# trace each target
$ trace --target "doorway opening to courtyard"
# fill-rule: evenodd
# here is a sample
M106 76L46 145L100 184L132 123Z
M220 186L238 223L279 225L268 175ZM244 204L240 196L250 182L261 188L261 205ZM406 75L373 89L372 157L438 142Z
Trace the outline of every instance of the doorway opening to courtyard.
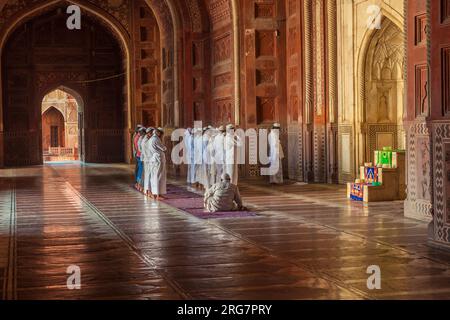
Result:
M59 87L45 95L42 101L41 111L42 115L42 142L43 162L54 162L77 161L83 159L82 123L83 116L82 109L83 103L77 92L70 93L70 89L63 87Z

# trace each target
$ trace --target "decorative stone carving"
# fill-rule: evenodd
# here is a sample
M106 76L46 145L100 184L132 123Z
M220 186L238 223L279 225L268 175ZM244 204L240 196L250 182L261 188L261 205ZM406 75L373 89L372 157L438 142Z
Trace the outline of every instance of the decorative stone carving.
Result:
M214 63L219 63L225 60L227 60L231 58L231 38L230 34L227 34L219 38L214 41Z
M202 25L202 19L198 2L198 0L186 0L187 5L188 7L191 20L192 30L195 33L201 33L203 28Z
M450 209L447 205L450 198L449 184L444 180L448 178L446 173L450 167L450 161L445 157L450 151L450 124L446 123L437 123L433 125L433 159L434 195L434 240L438 242L450 243Z
M218 28L223 25L228 23L232 20L231 19L230 0L213 0L209 1L209 9L211 21L213 28Z

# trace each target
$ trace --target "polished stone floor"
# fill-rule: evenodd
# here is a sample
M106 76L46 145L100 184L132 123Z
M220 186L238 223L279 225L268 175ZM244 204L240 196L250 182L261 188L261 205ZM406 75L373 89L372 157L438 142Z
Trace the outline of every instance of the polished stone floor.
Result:
M133 190L130 167L123 165L81 165L74 163L20 169L0 170L0 298L7 299L416 299L450 299L450 253L427 247L427 223L403 218L403 202L378 203L367 206L345 200L345 187L330 185L307 185L296 183L272 187L260 181L243 181L240 186L246 205L258 212L258 216L232 219L201 220L167 205L148 200ZM381 290L367 289L367 266L378 265L381 270ZM67 290L67 268L74 265L81 268L81 290Z

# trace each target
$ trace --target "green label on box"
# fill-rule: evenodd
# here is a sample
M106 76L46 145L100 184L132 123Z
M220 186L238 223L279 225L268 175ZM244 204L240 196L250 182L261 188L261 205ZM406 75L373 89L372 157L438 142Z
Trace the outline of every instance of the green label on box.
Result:
M378 165L387 165L392 167L393 152L391 151L375 151L375 164Z

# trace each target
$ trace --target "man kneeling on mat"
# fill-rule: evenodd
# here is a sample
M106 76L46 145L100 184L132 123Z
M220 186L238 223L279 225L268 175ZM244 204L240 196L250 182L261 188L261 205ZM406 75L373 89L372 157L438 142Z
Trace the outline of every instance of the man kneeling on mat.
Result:
M244 211L248 210L242 205L242 202L238 187L231 183L231 179L228 173L224 173L221 177L221 182L215 184L208 189L205 194L204 201L205 209L209 212L213 212L240 211Z

